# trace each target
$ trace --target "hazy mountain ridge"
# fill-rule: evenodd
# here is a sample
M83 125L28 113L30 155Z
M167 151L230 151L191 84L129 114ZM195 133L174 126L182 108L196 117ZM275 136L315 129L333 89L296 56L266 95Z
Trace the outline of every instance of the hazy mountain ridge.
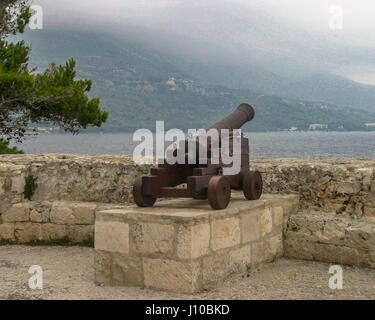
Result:
M330 101L325 99L314 98L322 94L311 90L311 79L307 78L293 84L286 83L284 78L259 67L253 70L241 70L229 66L216 69L211 66L207 66L164 54L133 41L123 41L98 33L72 33L49 29L48 31L32 32L25 35L26 41L33 43L32 60L30 65L44 67L51 61L62 63L70 57L76 58L77 62L78 77L93 79L93 88L92 95L100 96L104 108L110 111L110 118L102 130L111 131L130 131L144 127L154 129L155 120L165 120L167 128L177 127L182 129L206 127L231 112L237 104L245 101L253 104L256 109L256 119L246 126L245 130L264 131L284 130L294 126L306 131L311 124L318 123L327 124L331 130L357 130L366 129L364 123L375 122L375 113L341 108L329 103L319 102L310 102L311 100ZM361 85L350 81L353 86L352 91L367 90L372 93L374 88ZM232 75L233 83L224 88L226 75ZM216 72L222 72L224 83L213 79L219 79ZM235 81L243 78L243 85L236 85ZM307 96L309 101L298 99L302 95ZM323 80L330 77L322 74Z

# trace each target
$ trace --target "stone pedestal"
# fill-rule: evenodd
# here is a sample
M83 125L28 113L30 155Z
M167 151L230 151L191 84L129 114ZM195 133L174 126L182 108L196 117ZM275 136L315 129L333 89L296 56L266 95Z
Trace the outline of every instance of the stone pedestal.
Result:
M246 272L254 265L273 260L282 254L282 236L287 216L297 211L298 205L298 195L264 195L259 201L246 201L241 192L232 192L232 199L227 209L217 211L211 209L207 201L187 199L166 200L158 202L151 208L130 207L125 209L106 210L97 212L95 224L95 280L97 284L124 286L138 286L187 293L197 292L210 287L231 274Z

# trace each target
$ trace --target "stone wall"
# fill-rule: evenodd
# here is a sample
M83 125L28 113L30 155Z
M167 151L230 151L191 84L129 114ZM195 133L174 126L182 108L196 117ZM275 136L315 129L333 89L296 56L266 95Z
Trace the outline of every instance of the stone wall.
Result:
M149 173L149 166L136 166L128 156L107 156L63 155L52 154L54 155L7 155L0 156L0 214L4 213L12 204L25 201L23 194L26 176L36 176L38 186L32 198L33 201L79 201L109 203L124 203L132 201L131 190L133 182L137 176Z
M0 214L12 204L24 201L23 196L25 177L31 175L38 177L38 186L32 200L37 201L52 201L57 200L99 202L106 203L123 203L132 201L131 188L136 177L149 172L150 166L136 166L129 156L95 155L65 155L51 154L49 155L6 155L0 156ZM264 192L299 193L301 201L301 209L321 210L353 217L375 217L375 160L338 158L274 159L251 159L251 168L262 171L264 179Z
M334 158L317 158L315 159L308 158L304 159L254 159L250 166L257 169L262 172L264 180L264 188L266 192L297 193L300 195L300 209L310 211L323 211L328 213L341 215L352 218L362 218L375 221L375 159L356 159Z
M348 219L342 216L327 215L327 214L320 212L308 213L300 213L289 217L287 229L284 235L284 256L297 259L313 260L334 263L344 264L375 268L375 224L368 221Z
M149 172L150 166L138 166L134 164L129 156L49 154L51 155L0 155L0 240L13 232L13 239L20 242L23 237L21 231L14 230L26 230L28 225L33 231L33 237L43 238L42 224L52 222L41 222L33 221L31 214L35 207L43 207L42 203L48 202L46 212L50 213L52 204L57 201L73 202L88 202L124 205L132 201L131 188L136 177ZM264 178L264 192L279 193L298 193L300 197L300 210L315 211L323 211L327 214L333 214L350 218L360 218L369 221L375 221L375 160L357 159L251 159L251 168L260 170ZM29 176L37 177L38 186L32 198L32 203L24 199L24 193L25 178ZM30 217L24 221L17 221L18 217L14 205L30 207ZM73 222L64 224L65 226L80 225ZM71 228L65 228L67 235L71 235Z
M122 206L90 202L54 201L28 201L11 205L9 209L2 214L2 222L0 225L0 240L15 243L28 243L34 241L46 241L67 239L74 243L80 243L93 239L94 233L94 227L96 212L105 209L124 208L127 206Z

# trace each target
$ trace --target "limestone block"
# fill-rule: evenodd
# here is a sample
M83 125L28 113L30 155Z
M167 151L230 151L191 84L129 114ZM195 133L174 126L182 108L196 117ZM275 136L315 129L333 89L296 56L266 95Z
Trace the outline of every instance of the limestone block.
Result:
M251 260L253 264L258 264L264 262L265 258L265 246L263 241L258 241L251 244Z
M19 204L15 204L8 209L7 211L2 214L2 218L3 222L26 222L30 220L30 203L17 203Z
M375 207L371 207L366 205L364 208L364 216L369 217L375 217Z
M144 283L146 287L185 293L193 293L200 290L199 275L200 277L200 264L198 261L184 262L167 259L160 259L144 258L143 261L144 279Z
M95 226L95 249L113 252L125 253L129 253L129 226L127 223L106 221L96 221Z
M0 196L2 196L5 192L5 178L1 177L0 178Z
M328 245L326 244L314 243L311 247L311 253L315 260L325 262L345 264L354 265L361 265L361 255L357 249L343 246Z
M343 181L339 183L338 187L337 192L341 194L349 194L353 195L359 193L361 189L361 185L360 182L347 182Z
M282 225L283 223L283 215L284 211L282 207L280 206L276 207L273 207L272 211L273 213L273 218L274 224L275 226Z
M41 238L44 240L48 241L50 240L61 239L67 236L67 232L66 228L68 228L64 225L60 225L49 223L42 223L44 224L40 224L41 230Z
M50 216L50 209L49 207L45 207L43 208L32 208L30 214L30 218L31 222L34 222L45 223L49 222Z
M257 240L261 237L261 228L260 219L262 211L258 210L256 211L249 213L251 214L242 215L241 219L242 237L242 243L246 243Z
M375 249L375 225L371 223L363 223L349 226L346 230L345 245L353 248L365 250L366 251Z
M131 257L127 254L113 253L112 256L111 275L114 285L139 286L143 286L143 282L142 257Z
M313 260L314 258L313 254L312 247L315 243L308 241L303 241L298 239L286 238L283 243L284 251L284 257L296 259Z
M249 270L251 265L251 245L249 244L234 250L229 251L229 272L232 273L240 273L245 272Z
M230 256L228 252L222 252L202 258L202 279L205 286L210 285L216 283L219 279L223 279L229 275L230 271L229 264L230 266Z
M67 231L67 235L70 240L75 243L80 243L87 240L89 237L93 237L94 235L94 225L68 225L67 227L66 225Z
M25 243L36 240L42 240L41 225L37 223L25 222L18 222L16 223L15 224L15 238L18 243Z
M174 226L155 223L149 223L137 222L132 226L130 235L131 247L132 252L135 252L141 254L172 254L174 245Z
M76 224L88 224L86 225L94 224L95 218L95 214L96 204L94 203L78 203L73 206L73 210L74 222Z
M112 256L110 252L98 250L95 250L94 260L94 264L95 282L98 285L112 285L112 276L111 272L112 260Z
M292 215L297 213L299 208L299 196L295 195L294 196L290 196L283 200L283 204L282 205L284 213L284 216L287 216Z
M240 224L240 219L235 217L230 218L220 219L214 219L211 223L211 246L212 250L217 250L225 248L234 246L240 243L241 239Z
M184 259L188 259L197 258L207 254L209 249L210 233L210 225L207 223L203 224L183 226L179 229L177 237L177 254L179 258Z
M271 208L266 208L262 214L261 217L261 235L262 237L271 232L272 230L272 213Z
M14 192L19 193L23 193L24 191L25 179L25 175L24 173L20 173L15 176L11 178L11 191Z
M281 234L270 237L265 242L266 249L265 252L265 260L268 261L272 261L281 256L283 252L283 245L282 236Z
M11 240L11 241L15 240L14 234L15 224L13 223L3 223L1 224L0 225L0 240Z
M323 228L323 232L316 232L316 237L315 241L318 242L334 244L339 245L344 245L346 231L348 227L348 223L339 219L326 219ZM323 217L321 214L321 219L323 219Z
M52 205L50 215L50 220L52 223L59 224L75 224L75 218L73 214L73 211L69 202L54 202Z

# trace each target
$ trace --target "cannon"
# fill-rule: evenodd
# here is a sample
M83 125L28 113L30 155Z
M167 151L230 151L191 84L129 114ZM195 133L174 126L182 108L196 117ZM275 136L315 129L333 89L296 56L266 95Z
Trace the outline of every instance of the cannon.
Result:
M246 199L251 200L256 200L260 198L262 193L262 177L259 171L250 171L249 152L249 143L247 138L241 133L240 137L233 134L233 129L239 129L247 122L253 119L255 113L253 108L248 104L245 103L238 106L236 110L228 116L207 129L216 129L221 137L221 130L225 129L229 130L229 144L233 146L233 139L240 139L241 146L240 151L237 155L231 151L231 157L240 157L241 168L237 174L228 175L224 175L223 170L226 166L220 157L219 161L211 161L211 149L215 147L222 148L220 137L217 144L209 139L207 143L207 154L203 154L206 159L206 164L200 164L198 160L195 164L188 164L186 160L184 164L177 163L173 164L166 162L151 170L151 175L138 177L133 186L133 195L135 203L141 207L149 207L153 206L157 198L179 198L208 199L209 203L213 209L224 209L229 205L231 194L231 189L238 190L242 190ZM196 151L197 160L203 155ZM187 146L189 141L181 141ZM199 143L197 138L197 146L196 150L200 150L198 147ZM187 159L189 155L187 150L185 157ZM172 154L176 155L177 147Z

